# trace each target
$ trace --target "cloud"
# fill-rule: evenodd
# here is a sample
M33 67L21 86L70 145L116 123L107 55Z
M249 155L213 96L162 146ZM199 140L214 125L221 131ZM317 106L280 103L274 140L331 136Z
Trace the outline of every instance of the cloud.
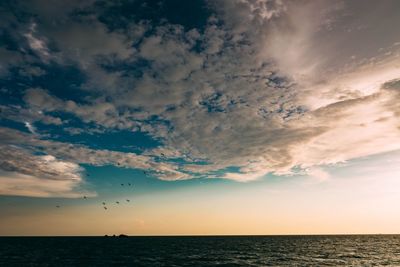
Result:
M89 104L80 104L71 100L65 101L49 94L47 91L40 88L30 88L25 91L24 99L31 109L38 113L42 114L46 112L62 111L74 114L76 116L86 123L94 122L97 124L108 128L133 129L137 128L138 124L136 120L134 120L135 116L138 112L130 112L126 110L124 114L120 114L114 104L109 102L105 102L103 99L95 100Z
M185 156L181 154L176 150L172 148L164 147L158 147L156 148L144 151L143 155L153 156L163 158L181 158Z
M25 125L28 130L33 134L36 134L36 129L31 123L27 122L25 122Z
M39 121L47 125L60 125L64 122L60 118L45 114L39 110L34 110L17 105L0 105L1 114L0 112L0 118L5 118L10 120L19 121L24 121L25 126L31 131L36 131L32 124Z
M400 145L399 132L399 117L394 114L399 107L397 104L393 105L393 99L398 97L398 91L391 92L382 88L379 92L368 96L355 99L338 102L319 109L314 112L316 122L324 125L328 129L323 133L315 138L304 148L298 148L293 152L297 154L298 165L307 166L318 164L330 164L360 157L377 154L399 149Z
M23 149L11 146L2 145L0 155L1 160L0 165L0 195L7 195L29 196L38 197L80 197L84 194L94 196L92 192L79 191L79 187L83 182L81 175L82 169L78 164L66 161L59 160L51 155L34 155Z
M43 70L43 69L39 67L32 66L26 65L28 66L21 66L21 69L19 70L19 74L27 77L32 78L36 76L41 76L47 73Z
M18 64L22 62L22 57L19 53L15 53L15 51L12 51L3 47L0 47L0 57L2 60L0 63L0 76L4 76L8 74L9 74L9 68L14 64L18 63Z
M32 23L29 28L29 32L24 34L24 35L27 39L29 45L31 49L37 53L44 61L46 61L51 57L50 52L45 40L38 38L40 37L35 36L36 34L37 23Z
M23 133L19 131L6 128L0 128L1 143L3 149L2 162L0 165L0 169L7 171L12 171L27 174L32 174L22 171L28 169L33 169L32 172L36 169L39 171L43 169L48 169L48 166L41 168L41 163L46 162L46 159L51 159L51 162L55 161L66 162L64 167L73 166L65 172L72 172L74 177L78 174L72 171L72 167L79 166L78 164L87 164L97 166L111 165L122 168L143 169L150 173L164 180L180 180L190 178L190 175L180 171L178 167L173 164L156 161L150 156L99 149L91 149L81 145L76 145L60 142L39 139L37 136ZM45 156L34 156L39 153ZM43 173L38 173L37 176L43 175ZM58 163L57 167L63 166ZM10 158L13 159L11 165ZM31 163L31 167L26 166ZM53 173L49 170L49 174Z
M1 187L0 191L0 195L26 196L33 197L52 197L75 198L79 198L83 195L90 196L95 196L95 194L90 192L77 192L73 191L76 184L74 181L62 180L49 180L43 179L39 177L28 175L24 175L20 173L14 172L8 172L0 171L0 183Z
M172 180L211 175L222 171L222 177L239 181L255 180L269 173L280 175L293 174L298 169L320 170L323 166L390 151L400 148L398 95L399 63L398 26L398 3L387 1L377 10L372 2L292 1L209 1L214 12L203 29L186 30L182 25L172 25L167 22L155 25L144 21L128 23L127 28L134 30L135 34L111 30L91 13L74 20L70 17L56 27L46 22L36 28L59 48L55 59L60 65L73 63L89 78L80 89L92 92L81 101L54 96L49 88L31 88L25 91L24 100L28 109L43 115L27 121L44 120L58 111L74 115L86 125L95 124L106 131L126 129L145 132L163 143L163 147L139 154L102 150L95 150L82 146L45 140L34 140L30 145L62 160L95 165L119 165L124 167L150 169L161 179ZM184 163L169 162L173 157L179 157ZM387 17L383 23L376 18ZM67 127L66 131L80 132Z
M105 71L102 66L115 62L128 61L136 54L132 44L138 41L146 30L146 23L139 23L133 28L124 34L116 31L110 31L107 25L99 20L95 1L70 1L66 3L59 3L53 0L51 6L45 8L42 0L34 1L17 1L11 5L7 5L0 11L2 15L4 24L2 38L6 41L4 47L0 47L0 54L3 60L0 66L0 74L6 74L8 68L15 67L26 68L28 72L21 71L21 75L35 75L43 73L37 69L37 65L45 63L66 66L74 66L85 72L85 83L82 89L89 90L109 89L118 86L122 86L120 77L125 73ZM7 43L15 44L10 47Z

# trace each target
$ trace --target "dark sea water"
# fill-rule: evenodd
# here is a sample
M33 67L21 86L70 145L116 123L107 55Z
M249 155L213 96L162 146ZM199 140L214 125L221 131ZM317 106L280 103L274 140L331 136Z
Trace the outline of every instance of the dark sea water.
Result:
M240 236L224 237L220 236L212 237L130 237L126 238L98 237L4 237L0 238L0 266L400 266L400 235L364 235L362 236Z

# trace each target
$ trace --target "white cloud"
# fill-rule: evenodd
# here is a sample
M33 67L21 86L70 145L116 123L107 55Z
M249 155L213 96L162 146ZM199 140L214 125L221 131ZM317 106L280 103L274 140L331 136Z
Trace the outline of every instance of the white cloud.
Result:
M54 197L75 198L79 198L83 195L90 196L95 196L95 194L90 192L76 192L72 189L78 184L73 181L67 180L48 180L38 177L30 175L26 175L16 172L8 172L0 171L0 195L26 196L33 197Z
M36 134L36 129L31 123L27 122L25 122L25 125L28 130L33 134Z
M118 167L124 168L143 169L164 180L179 180L191 178L188 174L180 171L178 167L173 164L155 161L152 157L133 153L127 153L115 151L96 149L91 149L81 145L77 145L47 140L38 139L37 136L27 134L7 128L0 128L1 143L2 147L0 169L25 174L34 174L34 176L48 176L51 178L55 178L59 175L68 177L74 180L79 180L80 176L78 176L77 171L81 171L78 164L87 164L97 166L112 165ZM53 170L46 164L50 162L55 169ZM35 153L47 154L44 156L35 156ZM75 167L76 171L72 171ZM60 161L58 164L56 160Z
M343 2L321 1L314 2L242 1L220 1L210 5L217 11L209 21L203 34L196 31L185 32L182 26L164 24L154 28L152 33L145 36L136 51L129 46L142 37L146 27L144 22L129 27L139 29L134 37L108 31L102 23L87 17L88 26L75 23L62 25L62 30L51 27L45 31L61 47L60 58L78 62L81 69L91 78L85 89L97 88L95 97L85 99L86 104L58 98L39 88L27 90L25 100L33 111L63 111L72 113L86 123L94 123L108 129L142 130L161 140L168 149L149 151L142 155L90 149L43 140L39 142L47 153L69 160L96 165L113 164L135 168L150 168L162 179L189 179L176 163L157 163L152 157L183 155L194 162L181 168L199 175L232 167L239 167L240 172L227 172L224 178L242 181L254 180L268 173L289 174L296 167L319 170L320 166L400 149L399 121L398 88L387 82L400 78L397 38L399 19L394 2L385 2L378 11L372 4L365 5L360 2ZM114 57L125 61L147 60L149 66L143 69L144 75L138 78L124 77L118 72L106 72L98 66L98 57ZM387 18L383 23L375 18L383 16ZM160 118L158 122L148 121L152 117ZM209 164L196 164L196 160L202 160Z
M57 159L51 155L34 155L23 149L12 146L2 145L0 155L1 159L0 166L0 195L14 195L40 197L80 197L84 194L89 195L95 195L92 192L78 191L83 182L81 175L82 169L78 164Z

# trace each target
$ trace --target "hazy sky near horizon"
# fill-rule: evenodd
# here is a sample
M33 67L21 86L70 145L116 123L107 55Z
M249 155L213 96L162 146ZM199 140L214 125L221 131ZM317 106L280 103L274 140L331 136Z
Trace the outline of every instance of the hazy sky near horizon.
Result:
M277 234L320 233L400 233L400 103L400 2L395 0L367 1L200 0L190 1L99 1L93 0L67 1L34 0L30 1L1 1L0 9L0 235L95 235L124 233L145 235L172 234Z

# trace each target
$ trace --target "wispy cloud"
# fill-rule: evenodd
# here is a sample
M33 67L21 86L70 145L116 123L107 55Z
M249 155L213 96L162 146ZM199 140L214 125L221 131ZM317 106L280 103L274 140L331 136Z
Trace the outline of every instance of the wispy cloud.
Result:
M35 35L37 35L36 31L37 25L36 23L32 23L29 28L29 32L25 33L24 35L26 38L31 49L39 55L42 59L47 61L50 57L50 52L48 47L47 46L46 41L37 36Z
M180 171L178 167L173 164L155 161L152 157L144 155L114 151L97 149L91 149L85 146L53 141L39 139L37 136L27 134L7 128L0 128L0 132L2 149L0 168L7 171L13 171L25 174L31 174L34 172L43 170L43 172L35 175L40 176L47 175L51 178L57 179L59 173L51 171L45 163L65 162L65 165L59 164L53 164L54 166L68 169L60 176L65 176L78 181L78 184L82 180L80 174L80 169L78 164L87 164L97 166L112 165L118 167L124 168L143 169L164 180L174 180L189 179L189 175ZM37 153L46 154L43 156L36 156ZM77 171L71 171L74 167ZM71 176L65 174L71 172ZM25 164L34 165L30 167ZM44 172L47 168L48 172Z
M34 126L29 122L25 122L25 125L28 130L33 134L36 134L36 130Z
M95 195L91 192L79 191L79 187L83 181L80 173L84 170L78 164L66 161L59 160L50 155L34 155L23 149L11 146L6 146L2 145L0 155L1 159L0 166L0 195L15 195L41 197L80 197L83 193L87 195Z

